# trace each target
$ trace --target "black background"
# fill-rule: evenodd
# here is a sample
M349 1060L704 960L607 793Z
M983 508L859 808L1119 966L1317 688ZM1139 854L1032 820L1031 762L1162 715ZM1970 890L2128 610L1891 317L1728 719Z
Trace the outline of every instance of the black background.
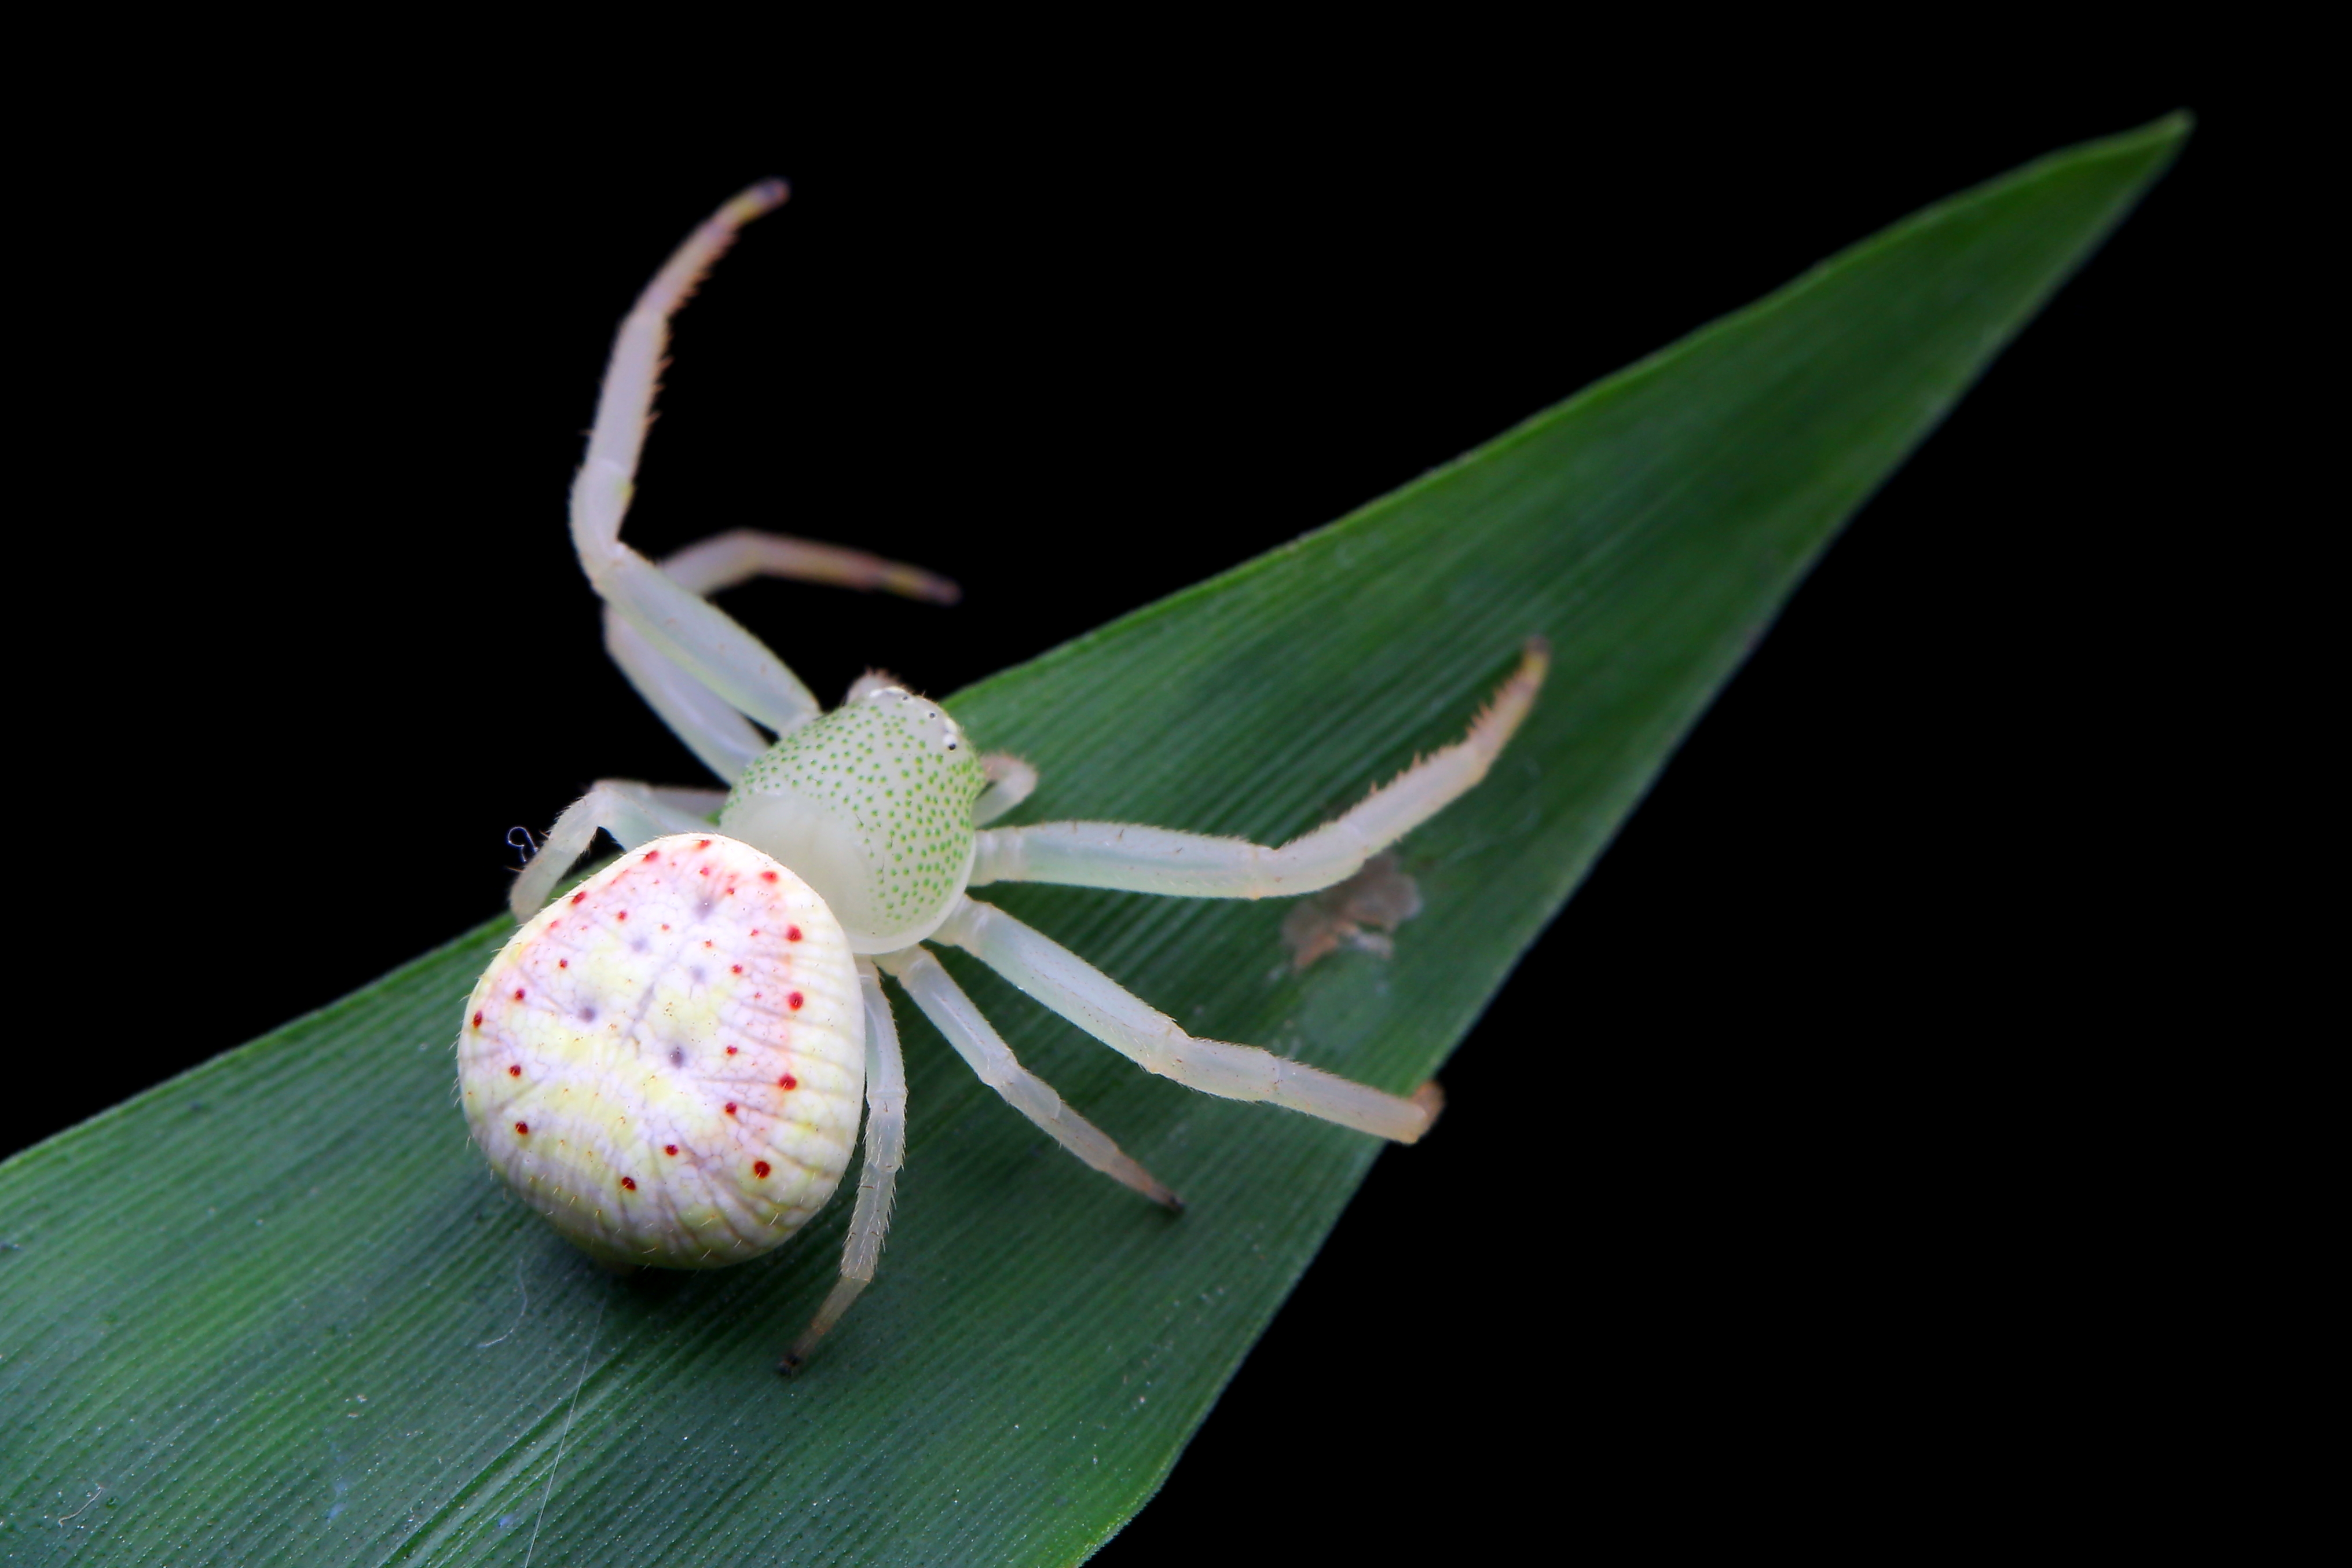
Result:
M2238 716L2210 631L2243 566L2210 527L2244 409L2226 389L2252 323L2236 252L2281 221L2252 189L2278 125L2209 70L2120 58L2050 79L1706 102L1673 92L1592 108L1573 89L1508 114L1463 100L1242 119L1219 93L1125 120L1090 104L920 116L887 101L643 133L625 121L520 132L420 101L412 136L298 115L195 116L140 168L69 163L41 209L53 240L36 321L45 413L18 464L57 488L21 552L19 591L68 611L32 649L18 700L35 830L91 833L33 1026L60 1068L18 1113L6 1148L51 1132L374 977L499 907L514 825L541 828L593 776L701 777L600 657L593 597L568 555L562 510L614 323L666 251L724 195L772 171L795 183L687 312L628 536L651 554L738 524L849 542L949 572L968 592L954 610L764 584L728 601L830 700L869 661L942 695L1340 514L1930 201L2057 146L2190 106L2204 120L2182 163L1834 547L1445 1072L1451 1109L1427 1144L1388 1155L1156 1501L1097 1561L1490 1559L1533 1522L1663 1548L1725 1534L1864 1542L1890 1508L1939 1539L2080 1496L2108 1435L2188 1395L2135 1376L2174 1242L2212 1223L2179 1165L2150 1177L2142 1095L2183 1068L2117 997L2162 983L2183 910L2181 826ZM82 1038L66 967L100 954L142 1027ZM129 948L114 877L161 861L182 889Z

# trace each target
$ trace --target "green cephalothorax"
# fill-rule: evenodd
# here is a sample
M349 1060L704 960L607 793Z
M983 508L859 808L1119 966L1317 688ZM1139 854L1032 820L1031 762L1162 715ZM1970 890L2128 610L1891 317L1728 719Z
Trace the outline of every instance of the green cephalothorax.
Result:
M955 721L935 704L896 687L882 687L795 729L751 763L733 787L719 820L722 831L759 847L798 873L823 897L859 952L891 952L932 933L963 889L975 854L972 807L986 784L981 761Z

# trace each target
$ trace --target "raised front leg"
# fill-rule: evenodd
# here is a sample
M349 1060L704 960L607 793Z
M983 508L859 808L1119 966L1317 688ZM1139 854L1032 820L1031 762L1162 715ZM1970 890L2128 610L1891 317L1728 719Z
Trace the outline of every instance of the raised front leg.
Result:
M1118 1147L1116 1142L1064 1102L1050 1087L1023 1067L985 1017L934 957L919 946L879 956L874 961L898 983L981 1079L1028 1119L1086 1163L1171 1210L1182 1207L1175 1194Z
M872 963L861 961L857 966L865 1005L868 1113L865 1131L865 1152L855 1206L845 1244L841 1278L803 1332L781 1360L779 1371L794 1372L873 1279L890 1217L897 1174L903 1163L907 1094L905 1067L891 1010Z
M952 581L928 571L859 552L771 533L737 529L700 542L661 561L659 569L673 584L704 596L762 575L865 590L878 590L941 604L955 604L961 592ZM604 616L607 651L640 695L665 722L718 776L731 785L769 743L737 710L684 666L666 656L610 604Z
M1007 752L986 753L981 758L987 785L971 808L971 819L976 826L987 823L1013 810L1033 793L1040 780L1036 770L1026 762Z
M660 788L629 781L600 781L562 815L510 889L510 910L519 921L529 920L550 899L562 877L586 854L599 829L607 832L625 850L673 833L716 832L709 819L725 799L720 792Z
M776 656L730 617L620 541L620 528L630 500L672 315L742 226L784 201L788 190L782 181L755 184L723 206L682 245L647 287L617 333L585 459L572 487L570 522L583 570L602 598L655 649L740 712L782 733L819 712L815 698Z
M935 934L935 939L965 948L1034 999L1145 1068L1197 1090L1229 1099L1268 1101L1399 1142L1413 1142L1429 1128L1440 1107L1433 1084L1409 1100L1250 1047L1197 1038L1072 952L1000 910L966 898Z
M1066 822L981 832L970 886L1004 880L1058 883L1177 896L1249 899L1297 896L1337 884L1360 870L1368 859L1476 784L1527 714L1548 669L1549 649L1542 638L1531 638L1517 668L1462 741L1424 759L1339 818L1276 848L1241 840L1118 823Z

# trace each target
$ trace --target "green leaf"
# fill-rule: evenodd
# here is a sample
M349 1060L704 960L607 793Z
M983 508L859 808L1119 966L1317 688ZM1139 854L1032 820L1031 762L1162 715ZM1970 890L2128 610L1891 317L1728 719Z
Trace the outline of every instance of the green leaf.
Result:
M845 1202L770 1259L710 1275L602 1275L506 1194L468 1143L452 1100L449 1046L467 989L510 927L496 921L341 1001L0 1165L0 1514L8 1554L160 1562L1076 1562L1145 1503L1367 1173L1372 1141L1299 1117L1187 1093L1091 1045L959 957L949 961L1028 1061L1189 1199L1174 1220L1063 1156L971 1078L908 1008L912 1131L897 1223L879 1279L801 1378L779 1381L773 1358L832 1281ZM1399 1091L1436 1069L1832 536L2165 166L2187 132L2177 118L2051 158L1928 210L1339 523L966 691L951 706L985 744L1015 748L1043 769L1042 815L1116 817L1276 839L1307 827L1464 725L1533 632L1550 637L1556 663L1535 714L1487 783L1405 844L1426 910L1400 931L1392 961L1346 952L1296 976L1285 967L1281 908L1010 887L992 895L1210 1037L1259 1042Z

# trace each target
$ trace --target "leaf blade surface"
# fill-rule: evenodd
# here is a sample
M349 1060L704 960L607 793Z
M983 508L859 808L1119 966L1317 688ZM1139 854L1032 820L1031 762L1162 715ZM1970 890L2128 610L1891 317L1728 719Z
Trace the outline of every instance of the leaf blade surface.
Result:
M1027 1062L1186 1194L1191 1211L1173 1222L1061 1156L964 1072L908 1007L911 1142L883 1275L806 1374L781 1384L772 1360L831 1281L845 1203L772 1258L709 1276L603 1277L502 1193L468 1144L450 1099L448 1047L460 1002L509 928L496 921L318 1013L23 1153L1 1168L0 1422L5 1517L40 1558L95 1544L112 1562L1074 1562L1140 1508L1317 1248L1377 1152L1369 1140L1294 1116L1190 1095L1088 1044L959 956L948 960ZM1278 931L1285 909L1019 887L988 892L1202 1034L1260 1043L1400 1090L1436 1069L1833 534L2162 169L2186 131L2170 121L2055 156L1921 214L1339 522L968 690L950 703L982 742L1026 755L1045 781L1022 818L1106 816L1276 840L1318 821L1464 725L1530 633L1551 639L1553 677L1528 725L1486 784L1407 841L1404 859L1426 902L1387 963L1350 953L1290 976Z

